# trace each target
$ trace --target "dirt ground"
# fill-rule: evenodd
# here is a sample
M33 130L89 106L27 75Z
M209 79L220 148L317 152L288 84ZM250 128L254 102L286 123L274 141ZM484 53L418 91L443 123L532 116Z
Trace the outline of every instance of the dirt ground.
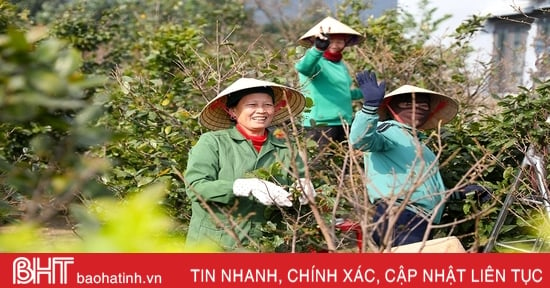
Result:
M44 236L48 238L55 238L61 236L71 236L78 237L76 233L74 232L74 228L73 224L68 217L62 215L58 215L47 222L41 230Z
M39 229L40 232L45 241L49 241L53 244L58 243L59 245L59 240L63 238L63 241L77 241L80 239L74 230L74 225L66 216L60 215L53 218L44 224L42 228ZM9 234L13 230L14 226L7 225L5 226L0 226L0 234Z

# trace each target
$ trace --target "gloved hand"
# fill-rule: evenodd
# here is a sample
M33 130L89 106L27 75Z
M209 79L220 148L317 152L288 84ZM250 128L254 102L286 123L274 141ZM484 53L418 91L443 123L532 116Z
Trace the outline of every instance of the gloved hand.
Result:
M372 72L368 70L365 70L356 74L356 78L359 88L362 92L363 96L363 106L379 107L384 97L385 93L385 81L383 81L379 84L378 84L375 72Z
M324 33L320 33L318 36L317 34L314 43L315 47L319 50L321 51L325 51L328 47L330 44L330 40L329 35Z
M247 197L251 194L261 203L268 206L275 204L279 206L291 207L293 202L289 199L291 194L283 188L269 181L263 180L256 178L249 178L247 179L239 179L235 180L233 187L233 191L234 195L239 196Z
M300 194L299 201L301 205L305 205L309 203L309 201L308 194L313 200L317 194L314 187L311 181L305 178L301 178L297 180L296 180L291 187L293 189L300 192Z

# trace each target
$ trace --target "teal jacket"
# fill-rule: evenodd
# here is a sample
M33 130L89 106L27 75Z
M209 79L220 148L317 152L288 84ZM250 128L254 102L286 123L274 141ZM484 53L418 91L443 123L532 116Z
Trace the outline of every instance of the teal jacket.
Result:
M211 245L226 250L236 249L237 242L225 231L224 227L237 232L238 237L243 244L247 242L247 235L257 240L261 236L260 227L269 220L277 221L275 214L269 215L269 211L277 212L276 208L267 211L267 207L251 198L241 197L235 197L232 189L234 180L245 177L245 173L280 162L283 171L289 171L292 162L296 163L299 170L303 172L303 162L296 155L296 150L292 151L287 146L286 139L278 139L270 132L259 154L250 143L235 127L228 129L208 132L201 135L198 141L189 152L187 167L184 175L186 186L186 193L192 202L192 212L185 245L190 249L197 245ZM294 178L289 175L283 175L275 179L279 185L292 185ZM222 224L217 225L215 220L202 205L199 196L208 203L210 207ZM233 227L231 222L237 223L239 227ZM276 218L270 220L271 215Z
M425 135L417 131L417 136L413 135L412 128L399 122L390 120L378 123L378 116L374 107L370 113L368 109L364 109L357 112L350 129L350 141L355 149L364 150L364 167L367 180L367 187L370 200L374 202L379 199L395 196L400 200L404 199L408 191L413 191L410 200L407 204L408 209L415 212L424 211L430 218L435 212L434 223L439 223L444 208L444 204L439 205L444 199L446 189L440 174L436 156L422 141L426 139Z
M324 58L322 52L313 47L306 51L305 55L295 64L295 68L298 72L300 85L304 90L304 95L313 99L313 108L303 111L303 126L308 127L317 125L322 126L341 126L343 118L348 124L352 122L353 113L352 106L352 100L362 99L363 95L358 88L351 88L353 83L349 73L348 69L343 61L333 62Z

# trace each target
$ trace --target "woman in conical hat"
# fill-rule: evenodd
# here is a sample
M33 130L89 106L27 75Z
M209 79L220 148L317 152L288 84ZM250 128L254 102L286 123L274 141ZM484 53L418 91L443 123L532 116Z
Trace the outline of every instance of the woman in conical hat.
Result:
M251 91L258 91L267 92L273 99L274 109L273 116L267 126L279 124L287 120L291 117L297 116L303 109L305 105L305 99L302 93L295 89L271 82L250 78L240 78L221 92L214 98L208 102L201 112L199 118L199 123L205 127L214 130L226 129L236 124L236 119L232 119L235 115L230 111L232 104L236 104L244 95ZM262 128L260 133L264 132Z
M192 213L186 240L186 249L193 250L203 249L232 250L241 247L247 247L249 239L258 239L261 235L261 226L268 221L275 220L266 218L266 214L273 216L278 213L264 213L265 207L274 205L285 207L294 205L293 196L282 186L289 186L304 174L303 163L296 155L295 150L288 148L286 135L267 128L274 124L281 123L300 113L305 106L305 98L299 91L276 83L249 78L241 78L225 89L207 104L201 112L199 119L200 124L212 130L203 134L189 152L187 167L184 176L186 183L186 192L192 203ZM268 169L275 164L280 164L282 175L273 175L270 181L253 178L244 179L248 173L261 168ZM295 166L298 171L292 170Z
M353 114L352 101L361 99L363 96L358 88L352 88L353 82L347 66L343 60L343 52L346 47L357 45L365 39L359 32L331 17L327 17L315 25L298 40L299 44L308 48L303 57L294 65L299 77L299 81L306 97L310 97L313 102L313 107L303 113L303 125L306 129L308 137L316 141L321 150L332 141L340 142L346 140L345 126L351 123Z
M376 212L372 223L379 223L373 234L373 238L377 244L394 246L423 241L430 223L440 223L446 197L446 189L439 171L438 160L435 154L423 141L427 138L420 130L425 129L434 129L448 122L457 114L458 108L457 102L444 94L410 85L403 86L385 95L385 82L378 83L374 72L364 71L357 74L356 79L364 96L362 109L357 112L350 129L350 142L354 148L364 152L364 167L369 200L374 204ZM388 211L395 206L406 208L398 215L394 226L389 227Z
M338 35L339 34L347 36L346 39L346 46L350 46L357 45L364 41L365 39L361 34L352 28L346 25L332 17L328 16L311 28L306 33L301 36L299 40L299 44L305 47L310 47L315 45L315 39L319 36L320 32L330 36Z
M456 115L458 111L458 103L453 99L441 93L426 89L411 85L404 85L385 95L383 102L378 111L380 116L381 121L391 118L400 122L406 122L405 120L401 119L397 109L391 108L395 106L390 104L404 98L411 99L414 95L417 99L428 96L429 104L430 109L426 115L426 119L421 119L422 123L419 125L411 125L418 129L425 130L430 129L434 129L451 121ZM422 112L419 108L418 112Z

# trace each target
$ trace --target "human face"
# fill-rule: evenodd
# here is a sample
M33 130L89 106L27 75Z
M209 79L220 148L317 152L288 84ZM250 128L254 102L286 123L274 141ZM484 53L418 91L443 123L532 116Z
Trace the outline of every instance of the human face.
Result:
M406 95L399 95L392 99L389 105L391 109L395 112L396 116L395 118L412 127L419 127L423 125L429 118L431 110L430 103L430 96L422 94L415 95L414 102L411 94Z
M332 53L338 53L342 51L346 46L346 42L348 38L346 35L336 34L332 35L330 35L330 44L327 49Z
M237 105L230 110L237 123L250 135L257 136L264 136L266 128L270 126L275 112L275 109L272 97L268 94L264 93L252 93L241 98Z

